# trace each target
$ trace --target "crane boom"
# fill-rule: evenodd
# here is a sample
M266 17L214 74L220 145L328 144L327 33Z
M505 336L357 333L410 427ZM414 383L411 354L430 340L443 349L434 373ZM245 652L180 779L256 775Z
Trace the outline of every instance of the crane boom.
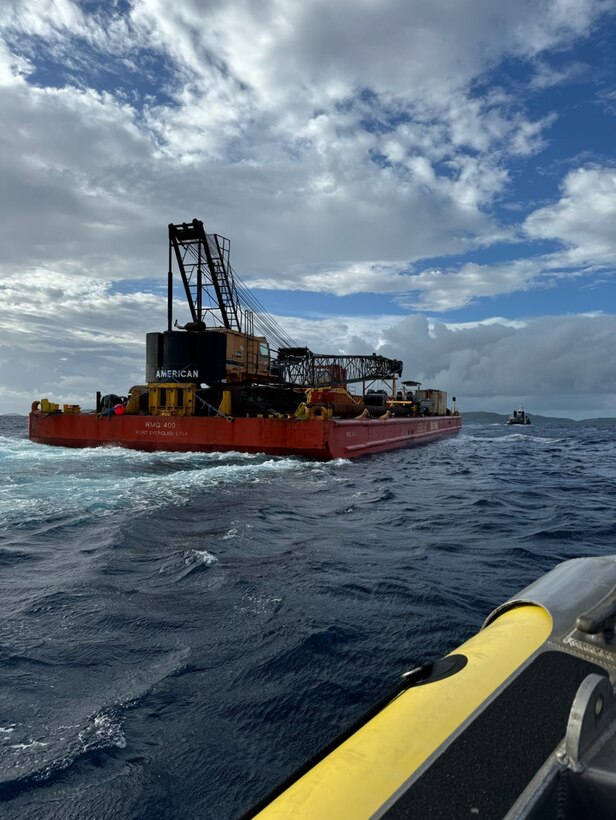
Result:
M387 380L402 375L403 362L374 354L368 356L356 355L337 355L315 354L307 348L283 348L278 350L278 361L281 371L282 382L299 386L316 386L326 384L340 386L350 383L382 379Z
M229 263L230 241L217 234L206 234L202 220L193 219L191 223L169 224L169 330L171 330L172 292L172 263L174 254L179 269L193 323L206 323L207 315L215 316L218 323L230 330L242 331L242 315L232 270Z

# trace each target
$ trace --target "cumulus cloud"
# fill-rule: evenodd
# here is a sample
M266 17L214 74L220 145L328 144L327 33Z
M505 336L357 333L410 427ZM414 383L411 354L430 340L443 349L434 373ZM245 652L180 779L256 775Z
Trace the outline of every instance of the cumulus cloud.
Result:
M256 4L240 0L203 4L189 0L170 5L159 0L138 0L126 11L112 5L91 10L69 0L10 0L0 13L5 43L0 101L8 128L3 129L0 174L18 198L0 214L0 231L12 265L83 261L104 276L144 276L154 261L152 227L195 215L213 219L219 232L247 238L238 260L260 274L271 271L293 277L318 266L413 260L467 250L470 237L479 242L502 231L486 210L508 182L506 157L540 151L551 117L528 119L518 101L495 89L482 94L472 91L472 82L506 56L529 59L588 31L605 5L588 0L571 5L561 0L508 4L482 0L437 7L426 0L389 0L387 5L343 0L333 6L317 0L296 5L277 0ZM38 231L25 233L22 211L38 223ZM111 242L103 226L114 226ZM146 262L135 275L137 259ZM20 253L10 253L20 239Z
M601 354L616 345L616 317L599 315L583 316L554 316L513 324L497 320L459 327L417 316L406 318L384 332L385 340L379 350L381 354L405 361L405 377L419 380L427 386L439 387L458 397L462 410L508 412L522 402L531 413L563 415L578 418L613 416L616 405L616 378L610 356Z
M143 371L137 338L156 325L163 305L157 292L166 272L166 224L196 216L233 241L233 264L248 283L270 289L315 290L328 294L383 293L412 310L447 311L486 297L548 285L561 276L580 276L613 265L614 249L608 226L613 217L613 172L604 165L573 167L564 179L559 200L535 208L521 225L505 224L497 212L521 166L547 147L556 115L553 110L531 111L518 87L494 79L495 68L508 60L532 71L531 86L540 91L579 74L579 63L548 70L547 51L563 53L616 8L613 0L466 0L385 0L308 0L304 2L232 0L191 0L96 4L62 0L6 0L0 11L0 101L4 126L0 134L0 179L6 195L0 199L0 270L3 312L2 384L18 396L65 387L81 401L78 384L131 383ZM363 317L363 327L349 316L314 323L288 316L289 332L313 340L323 331L340 349L358 351L385 343L384 328L398 321L383 315ZM554 243L551 254L501 254L505 260L493 265L467 259L471 250L529 239ZM482 344L482 331L459 328L454 338ZM118 284L127 279L136 292L127 295ZM446 262L451 255L467 256L462 262Z
M568 174L562 185L562 195L558 203L536 210L525 221L524 228L530 237L542 239L555 239L567 246L570 264L613 264L616 260L616 238L614 232L614 225L616 221L616 167L587 167L576 169Z
M31 402L45 395L53 400L93 407L96 391L124 393L132 383L142 383L145 366L145 332L154 329L165 329L166 323L164 299L148 293L138 292L127 294L114 292L110 283L51 270L36 270L26 279L16 279L0 282L0 314L2 318L2 335L0 342L0 412L26 412Z
M275 278L249 278L252 285L272 289L300 289L334 293L338 295L362 292L389 292L399 295L398 304L409 308L441 312L461 308L483 297L490 297L538 288L552 287L565 278L582 278L598 271L613 271L616 261L616 241L613 229L616 219L616 168L591 166L574 169L566 175L561 187L561 196L557 201L532 212L522 225L522 231L533 240L551 240L562 248L549 254L536 254L502 263L482 264L468 262L458 267L431 268L415 271L404 270L404 263L355 263L344 266Z

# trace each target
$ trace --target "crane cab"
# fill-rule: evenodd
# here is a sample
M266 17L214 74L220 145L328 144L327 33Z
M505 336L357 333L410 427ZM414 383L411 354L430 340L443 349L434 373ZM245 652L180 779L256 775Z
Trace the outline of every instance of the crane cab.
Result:
M221 327L214 327L206 330L192 331L180 330L147 334L146 357L146 378L149 383L172 382L202 384L235 383L246 382L267 383L273 380L271 355L269 345L265 338Z
M264 337L255 336L224 328L215 328L208 332L225 335L226 341L226 381L230 383L235 382L267 382L271 380L271 358L269 344Z

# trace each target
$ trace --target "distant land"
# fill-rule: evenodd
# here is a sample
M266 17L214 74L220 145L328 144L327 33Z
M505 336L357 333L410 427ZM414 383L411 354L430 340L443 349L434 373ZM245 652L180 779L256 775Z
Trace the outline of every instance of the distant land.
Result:
M549 425L555 425L565 423L598 426L616 426L616 418L612 417L597 418L593 418L578 420L568 418L543 416L541 415L529 413L531 423L535 423ZM509 414L504 415L490 412L462 412L461 414L464 422L500 423L505 424L509 418Z

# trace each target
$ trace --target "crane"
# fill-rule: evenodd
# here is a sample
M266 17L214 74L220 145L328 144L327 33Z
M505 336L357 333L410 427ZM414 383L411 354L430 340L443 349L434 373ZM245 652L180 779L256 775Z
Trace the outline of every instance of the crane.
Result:
M243 284L230 265L230 240L217 234L206 233L203 222L195 219L187 223L169 224L168 333L174 333L174 328L200 334L216 332L226 335L226 368L216 370L218 380L237 383L275 383L291 387L342 386L354 382L394 379L402 374L402 362L373 354L368 356L315 354L307 348L297 346ZM173 319L174 261L177 265L192 320L181 326ZM270 342L277 344L277 358L273 355ZM258 336L254 328L262 332Z

